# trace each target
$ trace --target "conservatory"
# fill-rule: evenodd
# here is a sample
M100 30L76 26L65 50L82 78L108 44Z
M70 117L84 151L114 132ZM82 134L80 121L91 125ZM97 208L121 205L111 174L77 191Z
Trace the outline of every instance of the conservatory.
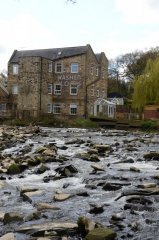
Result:
M102 98L99 98L95 101L94 106L94 116L102 116L108 118L115 118L116 116L116 104L107 100Z

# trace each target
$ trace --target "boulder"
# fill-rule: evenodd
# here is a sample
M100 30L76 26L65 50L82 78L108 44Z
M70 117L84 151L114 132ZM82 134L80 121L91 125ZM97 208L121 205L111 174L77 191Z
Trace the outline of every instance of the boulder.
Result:
M92 230L86 235L85 240L115 240L116 237L116 233L110 228L96 228Z
M8 233L0 237L0 240L16 240L15 235L14 237L14 233Z
M56 193L54 196L54 200L57 201L64 201L70 198L71 197L73 196L71 194L63 193Z
M37 206L37 210L47 210L45 209L54 210L60 210L60 208L50 204L46 203L38 203Z
M85 236L87 233L95 228L95 222L88 218L84 216L80 216L82 217L79 217L77 222L79 231L82 235L83 236Z
M104 168L98 164L94 164L90 166L96 171L104 171Z
M136 172L140 172L140 169L137 168L133 166L131 166L130 169L130 171Z
M8 213L5 213L4 215L4 219L3 220L4 224L7 224L11 222L19 221L23 221L23 216L16 212L12 212Z
M26 192L22 193L22 196L24 201L28 201L28 202L32 203L33 199L31 198L35 197L34 198L39 196L40 195L41 195L45 192L41 190L37 190L37 191Z
M112 183L107 182L103 187L103 190L108 191L114 191L118 190L122 188L122 186L118 184Z
M60 174L61 177L72 177L79 172L78 171L76 168L77 167L75 167L71 164L69 165L67 165L61 166L55 169L55 171L59 174Z
M144 155L144 157L145 159L150 160L159 160L159 152L151 152Z
M19 165L15 163L12 164L8 167L7 172L9 174L19 174L21 172L20 169Z
M113 150L111 146L109 145L107 145L103 144L105 145L99 144L93 146L95 150L96 149L98 152L99 153L104 153L108 151L112 151Z
M37 174L41 174L48 170L50 170L50 168L42 164L36 171Z

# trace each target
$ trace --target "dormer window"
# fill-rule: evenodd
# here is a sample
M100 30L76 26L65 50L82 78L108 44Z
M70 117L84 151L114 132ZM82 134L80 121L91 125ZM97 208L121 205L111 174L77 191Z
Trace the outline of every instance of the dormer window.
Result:
M13 75L18 75L19 71L19 65L17 64L13 64Z
M62 64L60 63L56 63L55 68L55 72L58 73L62 73Z
M72 63L71 66L71 73L78 73L78 63Z

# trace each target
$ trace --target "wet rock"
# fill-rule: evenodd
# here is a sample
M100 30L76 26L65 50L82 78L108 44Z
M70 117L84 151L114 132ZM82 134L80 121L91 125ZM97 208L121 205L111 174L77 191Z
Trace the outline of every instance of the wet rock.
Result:
M92 189L92 190L97 188L97 186L93 184L86 184L85 187L91 189Z
M42 164L35 172L38 174L41 174L48 170L50 170L50 168Z
M128 210L128 209L132 211L132 210L135 211L147 211L152 212L156 210L155 208L151 207L144 205L146 206L139 204L133 204L129 203L124 205L124 210Z
M6 182L2 180L0 180L0 189L4 188L6 186Z
M117 234L110 228L94 228L96 229L91 230L86 236L85 240L115 240Z
M147 160L159 160L159 152L149 152L151 153L144 154L144 158Z
M96 148L98 151L98 153L104 153L108 151L113 151L112 147L109 145L102 145L98 144L93 146L95 150Z
M0 216L0 222L2 222L4 218L5 213L2 213L1 211Z
M5 213L4 215L4 219L3 220L4 224L7 224L13 222L19 221L23 221L23 216L18 213L14 212L8 212L10 213Z
M50 204L46 203L38 203L37 206L37 210L39 210L39 211L48 209L51 210L60 210L60 208Z
M94 164L90 166L96 171L104 171L104 168L98 164Z
M155 183L143 183L145 184L140 184L136 186L139 188L154 188L158 185Z
M126 200L126 202L136 204L148 205L153 203L153 201L143 196L131 196L133 197L128 197Z
M103 186L103 190L108 191L114 191L118 190L122 188L122 186L114 183L110 183L108 182Z
M23 198L24 201L27 201L31 203L33 202L33 198L35 198L43 194L45 192L41 190L36 190L38 191L25 192L21 194Z
M97 206L99 205L92 207L89 212L91 214L99 214L104 212L104 210L103 206Z
M90 196L87 191L82 191L84 192L80 192L76 194L77 196L88 197Z
M68 148L67 146L63 145L64 146L59 146L58 149L65 150L69 149Z
M83 236L85 236L87 233L95 228L95 222L88 218L84 216L80 216L82 217L79 217L77 222L79 231L82 235Z
M69 165L67 165L61 166L55 169L55 171L59 174L61 175L59 176L66 177L71 177L76 176L74 175L78 173L77 167L76 169L72 164Z
M57 152L55 151L57 150L48 149L44 150L42 154L48 156L56 156Z
M97 154L91 154L85 153L81 153L76 156L77 157L78 157L84 160L89 161L95 162L99 162L100 160Z
M37 211L36 212L32 212L32 213L25 217L25 222L30 221L37 220L41 219L41 213Z
M130 171L136 172L140 172L140 169L136 168L138 167L131 166L130 169Z
M19 165L15 163L12 164L8 167L7 172L9 174L19 174L21 172L20 169Z
M124 216L122 211L121 213L113 214L111 218L113 221L120 221L124 219Z
M32 224L28 226L20 226L17 230L17 232L23 233L27 233L25 234L36 231L36 233L41 232L43 232L43 236L46 231L56 231L60 236L60 233L63 233L69 231L76 231L78 226L76 223L62 222L58 223L52 222L46 222L48 223L36 224Z
M54 200L57 201L64 201L72 197L72 195L71 194L63 193L56 193L54 196Z
M16 240L14 233L8 233L0 237L0 240Z

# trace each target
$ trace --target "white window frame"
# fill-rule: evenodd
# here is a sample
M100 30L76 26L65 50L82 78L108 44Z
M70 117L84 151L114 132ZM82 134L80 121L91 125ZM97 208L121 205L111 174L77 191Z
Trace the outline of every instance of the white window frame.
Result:
M53 105L53 114L61 114L61 104L57 103Z
M55 66L55 72L58 73L62 73L63 72L63 68L62 63L56 63ZM59 71L59 69L60 69L60 70Z
M98 88L97 91L97 97L100 97L100 92Z
M52 94L52 84L48 83L47 90L48 88L48 94Z
M6 112L7 108L7 104L5 103L1 103L0 106L0 112Z
M19 71L19 65L17 64L13 64L13 75L18 75Z
M105 69L103 67L102 72L102 78L104 78L105 74Z
M52 104L50 102L47 106L47 111L48 113L52 113Z
M61 95L62 89L62 85L60 84L54 84L54 94L57 95ZM60 89L57 89L57 86L60 86Z
M48 72L50 72L51 74L52 70L52 63L48 63Z
M78 63L71 63L71 73L78 73Z
M77 104L70 104L70 115L77 115Z
M12 93L13 95L17 95L18 93L18 85L14 84L16 85L12 85Z
M76 84L71 84L70 87L70 95L77 95L78 91L78 85Z

